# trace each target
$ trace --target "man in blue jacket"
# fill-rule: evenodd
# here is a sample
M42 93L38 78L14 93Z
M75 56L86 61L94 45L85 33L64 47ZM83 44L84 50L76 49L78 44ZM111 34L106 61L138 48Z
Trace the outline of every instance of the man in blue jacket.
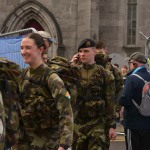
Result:
M138 52L136 52L131 55L129 59L129 67L131 71L128 73L125 85L122 93L119 99L119 103L123 106L124 106L124 124L125 132L126 138L125 136L126 142L126 149L129 150L150 150L150 117L145 117L140 114L138 110L135 106L132 101L132 99L138 104L140 105L142 97L142 91L144 84L145 84L143 80L132 74L136 74L142 77L144 80L149 81L150 81L150 74L147 70L145 66L147 62L147 61L146 57L142 54Z

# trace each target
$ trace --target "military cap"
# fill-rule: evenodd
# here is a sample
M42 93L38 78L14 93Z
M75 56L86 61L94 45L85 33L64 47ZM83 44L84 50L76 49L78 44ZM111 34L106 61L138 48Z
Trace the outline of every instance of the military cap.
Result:
M146 58L143 54L139 52L136 52L132 54L129 59L129 62L132 60L136 61L140 63L146 64L147 63L147 59Z
M88 38L86 39L85 39L82 41L80 43L78 47L78 52L80 48L87 48L92 47L96 47L96 43L94 39Z
M39 34L44 38L48 39L49 41L49 42L53 43L54 41L53 37L52 39L50 35L50 34L45 31L37 31L38 35Z

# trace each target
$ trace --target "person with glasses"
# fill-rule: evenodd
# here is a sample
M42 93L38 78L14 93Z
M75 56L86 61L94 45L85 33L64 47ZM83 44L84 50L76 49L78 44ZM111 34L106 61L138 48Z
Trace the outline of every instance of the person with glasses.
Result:
M143 78L144 80L149 81L150 81L150 74L147 70L146 67L147 61L146 57L142 54L138 52L134 52L130 57L128 62L130 71L127 75L127 77L125 85L122 93L119 99L119 103L123 106L124 106L124 125L125 131L126 149L129 150L149 150L150 148L150 117L145 117L141 115L136 107L132 101L133 100L138 104L142 103L141 102L142 96L142 90L145 83L141 79L136 76L137 75Z

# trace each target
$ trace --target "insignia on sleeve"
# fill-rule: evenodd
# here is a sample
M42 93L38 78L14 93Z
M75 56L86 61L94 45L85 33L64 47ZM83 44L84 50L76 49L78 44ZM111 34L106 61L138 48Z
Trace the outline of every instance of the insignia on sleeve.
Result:
M67 97L70 101L71 97L68 91L67 91L65 95L65 97Z

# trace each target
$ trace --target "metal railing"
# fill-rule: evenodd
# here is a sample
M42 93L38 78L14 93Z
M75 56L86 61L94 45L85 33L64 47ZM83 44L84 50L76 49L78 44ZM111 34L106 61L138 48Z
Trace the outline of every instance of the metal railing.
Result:
M37 30L33 28L26 28L28 29L24 29L15 31L9 32L2 34L0 34L0 38L11 37L16 36L20 36L28 34L33 32L37 32Z
M0 34L0 57L3 57L18 64L22 68L24 68L28 65L26 64L25 64L22 57L21 58L20 50L20 46L23 36L31 33L37 32L37 30L33 28L29 28L25 29L9 32L2 34Z

